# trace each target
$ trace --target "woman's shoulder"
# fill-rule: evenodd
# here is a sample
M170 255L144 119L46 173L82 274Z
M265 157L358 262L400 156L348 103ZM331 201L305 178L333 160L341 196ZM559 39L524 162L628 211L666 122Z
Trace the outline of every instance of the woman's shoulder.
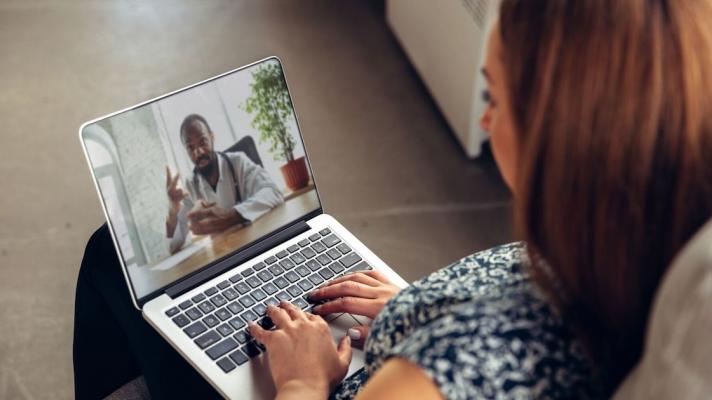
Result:
M577 342L544 296L530 280L526 272L526 249L521 243L514 243L474 254L429 276L406 289L394 299L374 322L367 349L370 370L374 370L391 356L403 357L420 366L435 382L447 398L505 397L590 397L590 371Z

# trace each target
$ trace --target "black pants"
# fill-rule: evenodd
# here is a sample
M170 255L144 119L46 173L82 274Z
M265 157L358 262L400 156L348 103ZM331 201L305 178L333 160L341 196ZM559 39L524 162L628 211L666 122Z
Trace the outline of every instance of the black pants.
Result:
M101 399L139 375L144 375L152 399L169 399L188 398L203 399L220 398L216 391L146 322L133 305L107 226L105 224L94 233L87 244L78 279L76 292L73 353L75 393L77 399Z

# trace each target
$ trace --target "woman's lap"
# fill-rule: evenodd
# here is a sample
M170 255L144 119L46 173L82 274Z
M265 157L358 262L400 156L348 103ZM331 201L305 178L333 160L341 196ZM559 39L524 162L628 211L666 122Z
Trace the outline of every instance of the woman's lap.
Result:
M221 398L211 386L148 324L134 307L107 227L104 225L95 232L87 244L77 283L75 306L74 351L75 394L77 399L103 398L136 376L143 374L152 398Z

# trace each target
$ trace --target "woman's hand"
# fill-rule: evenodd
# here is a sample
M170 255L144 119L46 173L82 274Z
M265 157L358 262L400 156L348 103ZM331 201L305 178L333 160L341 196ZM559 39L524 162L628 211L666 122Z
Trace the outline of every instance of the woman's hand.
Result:
M321 287L312 291L309 295L310 301L327 301L314 308L312 312L318 315L322 315L345 312L364 316L373 319L382 309L387 302L400 291L400 288L392 284L382 273L372 270L348 274L336 279ZM349 330L349 335L357 347L361 348L370 330L369 326L357 326Z
M349 336L342 337L337 348L331 335L330 329L323 318L307 313L288 302L282 301L280 307L268 306L267 313L278 329L269 332L254 323L250 324L250 334L266 347L268 360L278 399L292 398L305 399L317 398L326 399L331 391L346 376L352 355Z

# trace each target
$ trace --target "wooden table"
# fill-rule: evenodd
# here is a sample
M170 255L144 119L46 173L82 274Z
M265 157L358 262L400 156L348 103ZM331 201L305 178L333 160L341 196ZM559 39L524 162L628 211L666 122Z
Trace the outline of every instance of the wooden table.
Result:
M129 266L128 270L136 293L139 298L184 276L204 266L210 262L229 254L239 248L254 241L296 219L318 208L318 198L315 190L311 190L288 199L282 204L249 225L245 226L239 225L228 229L220 233L208 236L194 236L192 244L186 244L184 249L162 261L142 266ZM171 260L178 260L175 265L170 266Z

